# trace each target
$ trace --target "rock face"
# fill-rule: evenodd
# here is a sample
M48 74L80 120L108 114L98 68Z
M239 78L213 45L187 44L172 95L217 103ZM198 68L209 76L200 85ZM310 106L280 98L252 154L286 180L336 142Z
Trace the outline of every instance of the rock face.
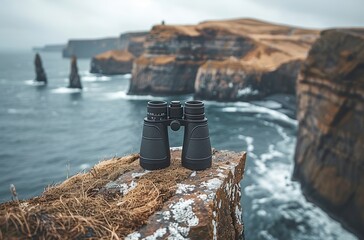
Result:
M364 119L364 29L335 29L322 32L320 38L313 46L307 59L304 63L299 79L297 88L298 96L298 116L299 126L295 160L294 177L299 180L306 195L327 210L335 217L341 220L347 227L355 232L360 238L364 238Z
M133 240L142 239L243 239L243 227L240 202L241 198L240 182L244 172L246 154L223 151L213 151L213 163L211 168L203 171L192 171L181 167L181 150L171 150L171 166L164 169L152 171L146 171L139 166L139 158L137 154L105 161L96 165L88 172L77 174L59 185L48 188L41 196L25 201L16 201L0 204L0 236L6 239L32 238L37 239L55 239L116 238Z
M119 43L119 38L115 37L115 38L93 39L85 39L73 40L69 40L66 46L63 50L62 54L64 58L70 58L74 56L78 58L90 58L100 53L114 49L118 49Z
M240 19L236 20L203 22L197 25L182 26L160 25L153 27L145 43L146 52L134 62L129 94L146 94L195 93L198 98L225 100L236 100L248 95L266 95L272 93L294 93L296 77L300 66L300 61L305 58L309 48L318 35L318 31L300 29L268 23L250 19Z
M91 62L91 68L90 72L93 73L97 73L106 75L125 74L130 73L132 68L134 57L131 53L125 50L112 50L100 54L94 57Z
M118 47L119 50L111 50L97 55L92 58L91 65L90 73L97 73L107 75L122 74L131 73L134 59L140 56L144 51L144 44L147 33L145 32L138 32L134 33L127 33L121 35Z
M47 83L47 79L46 74L44 70L42 65L42 61L40 55L38 53L35 55L35 59L34 61L36 76L35 81L38 82L42 82L46 84Z
M82 86L80 77L78 73L77 60L78 59L74 56L71 61L71 69L69 77L69 84L68 88L77 88L82 89Z

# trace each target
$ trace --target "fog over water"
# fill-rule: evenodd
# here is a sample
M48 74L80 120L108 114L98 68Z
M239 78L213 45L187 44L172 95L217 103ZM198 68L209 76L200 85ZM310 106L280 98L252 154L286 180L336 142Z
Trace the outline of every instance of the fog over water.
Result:
M196 1L188 0L136 0L130 1L110 0L106 1L92 0L84 1L62 0L55 1L39 0L16 1L12 0L0 0L0 49L6 50L13 49L28 49L35 46L53 43L66 43L69 38L90 38L116 36L125 31L149 30L151 26L160 23L163 19L168 24L195 24L201 21L213 19L224 19L248 17L287 24L313 28L326 28L342 26L364 26L364 15L362 11L364 7L364 0L349 0L345 1L333 0L324 0L318 1L312 0L300 1L278 0L273 1L267 0L230 0L222 1L200 0Z

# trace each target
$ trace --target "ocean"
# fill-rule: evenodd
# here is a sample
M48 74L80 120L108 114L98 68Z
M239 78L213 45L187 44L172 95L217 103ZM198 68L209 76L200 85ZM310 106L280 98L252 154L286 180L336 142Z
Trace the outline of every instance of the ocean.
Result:
M42 53L41 55L48 80L48 86L41 86L34 84L34 52L0 52L0 202L11 201L10 184L14 184L21 199L29 198L40 194L49 185L55 184L78 172L87 170L99 161L116 156L122 156L139 151L142 126L148 100L179 100L183 102L192 99L192 95L159 97L147 96L127 96L130 75L108 76L99 76L89 73L90 60L78 60L79 71L84 88L82 91L67 89L70 60L62 58L60 53ZM219 150L248 151L245 175L242 184L242 205L246 239L356 239L352 234L343 229L341 225L313 204L307 201L302 194L299 183L292 181L293 159L296 140L297 121L285 114L286 110L280 103L272 100L228 103L209 101L205 102L212 146ZM170 132L170 146L182 146L183 131Z

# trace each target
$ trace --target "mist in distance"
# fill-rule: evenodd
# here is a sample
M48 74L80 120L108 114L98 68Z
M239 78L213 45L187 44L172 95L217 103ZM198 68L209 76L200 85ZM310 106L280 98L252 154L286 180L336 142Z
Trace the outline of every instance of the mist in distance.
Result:
M364 4L363 0L333 1L328 0L316 1L312 0L300 1L278 0L231 0L219 1L201 0L197 1L187 0L142 0L124 1L116 0L100 1L96 0L82 1L62 0L58 1L38 0L17 1L9 0L0 0L1 7L0 12L0 50L26 50L32 47L46 44L65 43L70 39L107 37L116 36L123 32L149 30L152 25L158 24L163 20L168 24L195 24L202 21L216 19L226 19L247 17L285 24L310 28L355 27L364 26L364 15L362 11Z

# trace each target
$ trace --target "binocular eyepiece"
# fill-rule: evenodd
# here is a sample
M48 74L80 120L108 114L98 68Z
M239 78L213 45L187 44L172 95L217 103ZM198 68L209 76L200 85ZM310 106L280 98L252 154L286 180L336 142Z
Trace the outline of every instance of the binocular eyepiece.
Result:
M168 125L173 131L177 131L184 125L184 136L182 152L182 166L192 170L202 170L211 167L212 157L211 146L207 121L204 110L204 103L200 101L186 101L184 108L179 101L171 101L169 105L164 101L149 101L147 107L147 116L144 120L143 131L140 152L140 164L144 169L151 170L166 168L170 165L170 150L168 134Z

